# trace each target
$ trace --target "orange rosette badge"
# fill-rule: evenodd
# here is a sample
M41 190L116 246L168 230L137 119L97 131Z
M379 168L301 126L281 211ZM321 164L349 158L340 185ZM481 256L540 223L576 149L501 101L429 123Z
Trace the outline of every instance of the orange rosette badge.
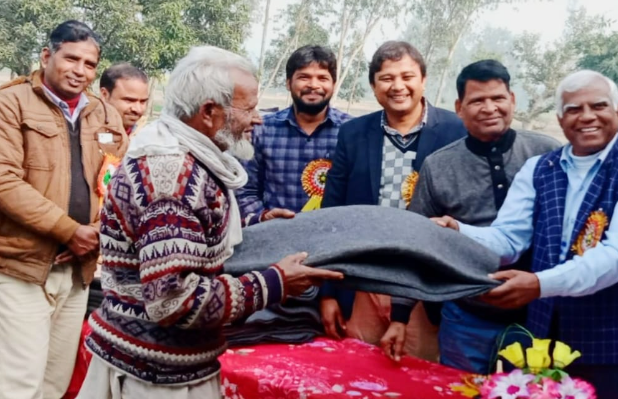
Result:
M301 177L301 181L303 189L310 198L301 211L304 212L319 209L323 197L327 174L332 166L332 161L325 159L318 159L310 162L304 169Z
M99 197L99 207L101 208L105 196L107 192L107 188L110 180L113 175L119 166L121 161L118 157L110 154L105 154L102 166L99 172L97 179L97 193Z
M410 204L415 188L419 178L419 173L416 171L414 171L408 175L402 184L401 189L401 193L402 197L405 201L406 207Z
M602 210L598 210L591 213L577 239L571 249L576 254L580 256L587 250L595 247L602 237L603 233L608 225L608 219L606 214Z

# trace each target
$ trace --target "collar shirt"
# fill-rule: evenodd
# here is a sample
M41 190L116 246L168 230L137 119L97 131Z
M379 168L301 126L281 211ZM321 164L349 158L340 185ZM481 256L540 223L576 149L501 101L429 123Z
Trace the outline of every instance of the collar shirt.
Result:
M423 110L421 121L418 125L414 126L410 131L403 135L395 129L389 126L386 113L383 109L381 116L381 125L386 135L392 139L397 146L404 150L411 146L414 141L416 141L418 134L427 123L428 117L428 107L424 98L420 101L422 102Z
M81 112L89 103L87 96L83 93L80 94L80 99L78 104L72 114L67 103L61 99L48 88L44 85L42 85L43 89L49 97L51 101L61 109L66 120L72 124L70 125L75 125L75 123L79 117Z

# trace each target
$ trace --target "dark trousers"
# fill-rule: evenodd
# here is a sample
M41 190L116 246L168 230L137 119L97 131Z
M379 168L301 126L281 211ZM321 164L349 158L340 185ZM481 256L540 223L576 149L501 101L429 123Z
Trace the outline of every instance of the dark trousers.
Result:
M578 365L574 364L566 368L566 370L572 378L578 377L590 383L595 387L597 394L597 399L614 399L618 398L618 365Z

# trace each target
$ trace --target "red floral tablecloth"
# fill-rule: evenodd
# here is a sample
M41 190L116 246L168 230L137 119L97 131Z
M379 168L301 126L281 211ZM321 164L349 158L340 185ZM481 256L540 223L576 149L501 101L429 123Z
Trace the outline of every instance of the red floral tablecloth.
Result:
M224 399L356 399L392 398L435 399L445 398L460 399L465 397L450 391L449 384L460 382L464 373L437 364L406 356L398 363L391 361L376 347L354 339L338 341L318 337L314 342L300 345L267 344L229 349L220 359L222 365L221 382ZM90 331L88 324L84 323L78 356L72 381L64 399L72 399L76 397L82 384L92 355L84 348L83 339Z
M357 398L361 399L388 398L404 398L427 399L449 398L458 399L463 397L449 389L449 384L461 382L462 372L415 358L405 357L398 363L391 361L376 347L354 339L336 341L320 337L314 342L300 345L268 344L230 349L220 359L222 366L222 389L225 399L322 399Z

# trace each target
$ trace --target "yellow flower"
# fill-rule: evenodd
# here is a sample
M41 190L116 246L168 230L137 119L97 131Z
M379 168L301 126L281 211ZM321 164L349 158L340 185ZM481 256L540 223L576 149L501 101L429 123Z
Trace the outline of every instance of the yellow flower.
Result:
M451 391L460 393L464 396L469 398L473 398L477 397L480 393L478 388L476 387L471 387L467 385L461 384L452 384L448 387L450 387Z
M508 346L504 349L498 353L507 360L517 368L524 368L526 364L523 349L520 343L516 342Z
M570 347L562 342L556 340L555 347L553 353L554 367L562 369L572 363L573 361L581 356L581 353L578 351L572 351Z
M534 338L532 344L532 348L542 351L549 356L549 348L551 343L551 339L540 339Z
M551 363L551 359L545 349L537 349L533 347L526 349L527 364L531 372L535 374L539 373L543 369L549 367Z

